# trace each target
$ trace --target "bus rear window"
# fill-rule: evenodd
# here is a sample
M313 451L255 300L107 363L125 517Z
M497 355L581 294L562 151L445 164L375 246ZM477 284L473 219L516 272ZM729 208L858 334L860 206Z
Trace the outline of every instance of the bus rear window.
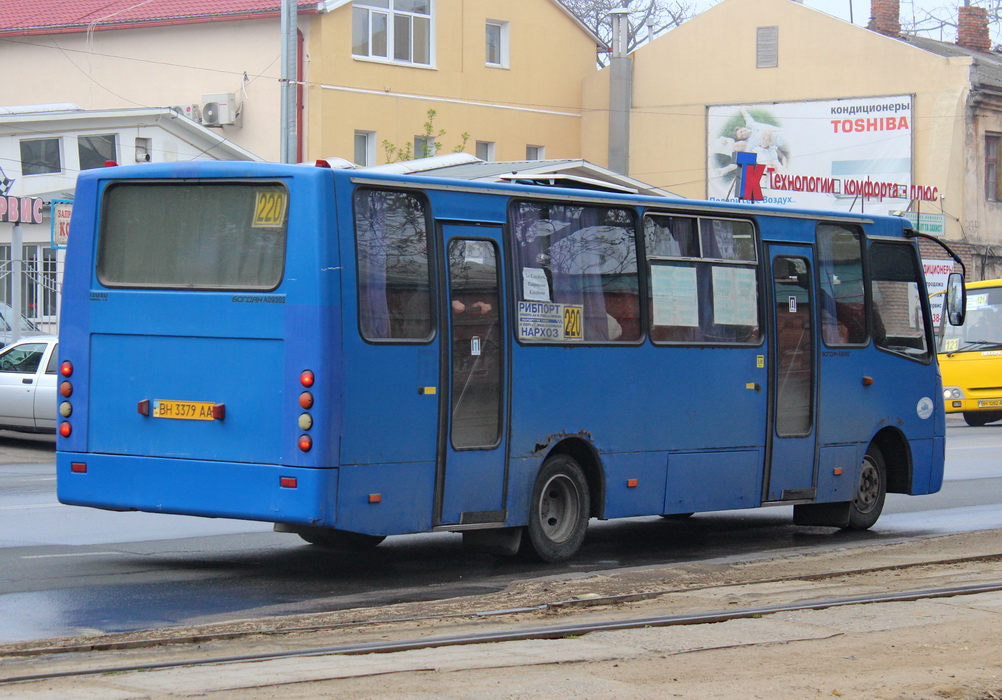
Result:
M98 279L103 285L113 287L169 288L216 290L269 290L277 288L282 279L288 214L288 193L284 186L276 183L246 182L194 183L138 182L113 184L105 191L97 264Z

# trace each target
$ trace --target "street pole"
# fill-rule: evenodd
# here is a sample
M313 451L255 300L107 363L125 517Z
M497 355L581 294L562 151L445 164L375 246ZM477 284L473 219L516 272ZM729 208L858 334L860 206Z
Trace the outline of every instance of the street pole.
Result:
M11 284L12 292L11 296L12 316L11 322L12 328L11 332L10 343L16 342L21 336L21 321L23 270L23 233L20 225L16 223L13 227L11 250Z
M296 109L298 48L297 31L297 11L298 0L282 0L281 11L281 28L282 38L281 105L280 126L281 162L286 163L294 163L297 159L297 118Z

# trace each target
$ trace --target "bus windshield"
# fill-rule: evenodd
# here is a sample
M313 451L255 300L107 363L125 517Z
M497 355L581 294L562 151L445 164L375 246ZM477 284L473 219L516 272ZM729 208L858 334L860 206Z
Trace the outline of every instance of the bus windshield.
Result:
M939 353L948 353L991 350L1002 348L1002 287L985 287L968 290L966 320L962 326L952 326L944 321L941 326Z

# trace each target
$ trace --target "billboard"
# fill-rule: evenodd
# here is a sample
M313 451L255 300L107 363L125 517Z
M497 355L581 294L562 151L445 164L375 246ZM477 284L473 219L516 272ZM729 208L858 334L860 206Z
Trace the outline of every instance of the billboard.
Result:
M939 202L937 187L912 183L912 95L897 96L783 103L709 106L707 110L707 197L713 200L754 202L791 207L880 214L906 210L912 202Z

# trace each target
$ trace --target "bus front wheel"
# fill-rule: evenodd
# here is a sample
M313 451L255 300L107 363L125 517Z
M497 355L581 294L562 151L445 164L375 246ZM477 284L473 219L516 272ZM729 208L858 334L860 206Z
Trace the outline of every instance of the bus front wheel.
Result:
M533 491L527 528L528 539L534 553L540 559L547 562L565 561L574 555L583 542L589 517L589 490L583 471L574 459L566 455L555 455L545 461L537 477Z
M1002 419L1002 412L994 411L984 411L982 412L963 412L963 416L966 423L970 426L978 427Z
M871 444L868 448L862 462L859 479L856 492L850 504L849 520L846 529L853 530L866 530L875 524L881 513L886 495L886 469L884 459L880 450L876 445Z

